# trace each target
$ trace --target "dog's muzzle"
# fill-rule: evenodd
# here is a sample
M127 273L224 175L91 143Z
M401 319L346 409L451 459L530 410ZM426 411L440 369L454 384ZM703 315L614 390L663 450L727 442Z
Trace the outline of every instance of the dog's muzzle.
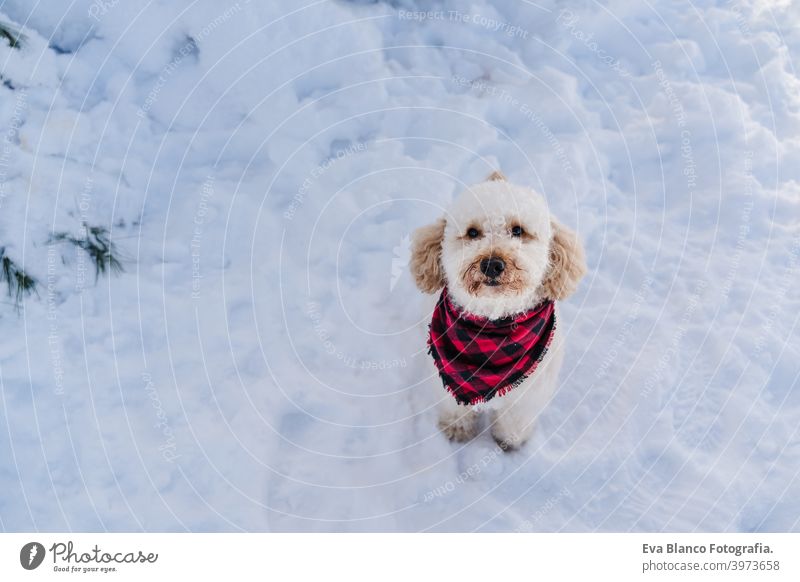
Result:
M492 281L496 280L497 278L501 276L505 269L505 262L501 258L492 256L482 260L480 264L480 271Z

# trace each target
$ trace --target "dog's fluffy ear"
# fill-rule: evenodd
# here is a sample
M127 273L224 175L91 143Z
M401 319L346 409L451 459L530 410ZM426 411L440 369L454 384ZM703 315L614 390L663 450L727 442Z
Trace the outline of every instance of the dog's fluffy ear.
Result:
M410 264L411 272L419 289L426 293L435 293L445 285L444 273L441 261L442 244L446 222L443 217L433 224L418 228L412 235L411 257Z
M553 231L549 254L549 265L542 284L543 295L552 300L559 300L567 298L574 293L580 280L586 272L585 252L575 232L553 219L551 223Z
M495 171L487 177L486 181L507 181L506 177L499 171Z

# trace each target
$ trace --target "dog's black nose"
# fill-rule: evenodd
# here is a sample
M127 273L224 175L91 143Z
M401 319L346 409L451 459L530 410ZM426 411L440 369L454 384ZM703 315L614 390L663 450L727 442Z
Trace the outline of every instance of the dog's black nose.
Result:
M480 266L481 272L488 277L493 278L499 277L505 269L505 263L501 258L495 257L491 257L482 260Z

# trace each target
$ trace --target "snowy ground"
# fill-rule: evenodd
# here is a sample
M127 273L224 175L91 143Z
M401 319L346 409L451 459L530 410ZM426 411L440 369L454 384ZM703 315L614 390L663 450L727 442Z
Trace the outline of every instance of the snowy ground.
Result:
M26 41L19 51L1 41L0 246L41 283L17 314L10 299L0 307L0 521L3 530L365 530L550 531L799 530L800 526L800 343L798 337L800 241L800 82L792 58L800 51L800 9L787 1L679 2L494 1L418 3L435 12L422 17L409 2L271 2L56 0L0 0L0 21L25 26ZM495 168L542 191L561 220L577 229L586 246L591 271L576 295L561 306L570 344L560 387L533 440L519 453L502 454L487 434L464 446L451 445L437 432L432 404L445 393L431 389L418 330L422 301L406 269L409 233L435 218L463 185L480 180ZM81 222L108 227L125 257L125 274L97 279L82 252L47 242L52 231L79 232Z

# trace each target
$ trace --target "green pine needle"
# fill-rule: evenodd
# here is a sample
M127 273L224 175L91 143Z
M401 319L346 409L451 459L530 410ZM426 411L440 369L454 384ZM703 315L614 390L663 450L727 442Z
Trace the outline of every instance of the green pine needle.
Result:
M12 259L5 254L5 247L0 247L0 280L6 283L9 297L14 299L15 305L19 308L23 298L36 292L38 283L36 279L26 273L20 268L16 264Z
M0 23L0 39L3 39L7 41L10 47L18 49L20 48L24 40L24 35L9 25L4 23Z
M66 232L54 233L50 238L51 242L68 242L87 253L92 260L95 268L96 282L101 274L113 273L117 275L125 271L119 257L119 252L115 244L110 238L108 230L104 227L84 225L84 237L76 237Z

